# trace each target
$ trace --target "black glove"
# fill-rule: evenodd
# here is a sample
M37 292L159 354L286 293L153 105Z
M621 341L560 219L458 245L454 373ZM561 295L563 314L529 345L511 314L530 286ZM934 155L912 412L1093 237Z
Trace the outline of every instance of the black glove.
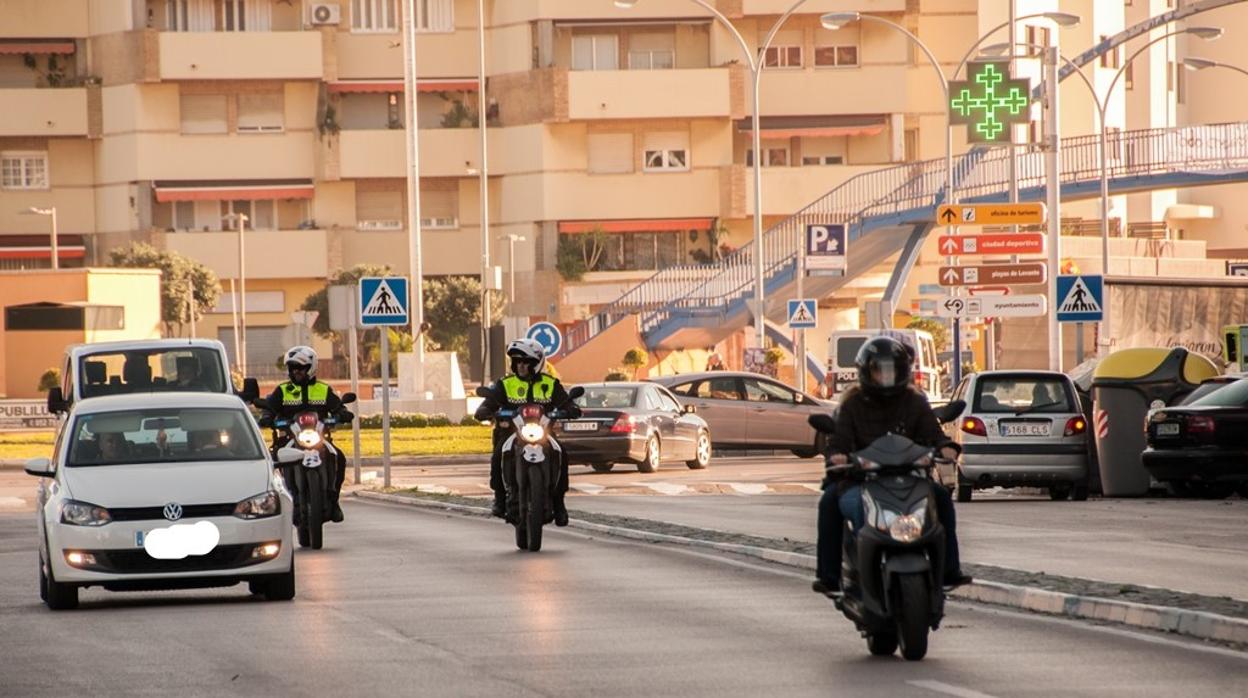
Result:
M274 416L265 414L259 417L257 421L258 426L262 428L270 428L274 427Z

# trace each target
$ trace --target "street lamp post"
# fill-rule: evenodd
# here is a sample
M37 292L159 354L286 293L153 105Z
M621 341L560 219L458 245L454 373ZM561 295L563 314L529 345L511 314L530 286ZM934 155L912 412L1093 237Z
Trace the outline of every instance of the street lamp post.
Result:
M51 257L51 270L59 270L58 228L57 221L57 210L55 206L46 208L42 208L31 206L23 213L28 214L49 216L51 220L50 251Z
M1183 59L1184 67L1189 70L1198 71L1210 68L1225 68L1242 74L1248 77L1248 70L1237 66L1197 57L1188 57Z
M740 45L753 78L752 113L752 133L754 196L754 211L753 222L755 289L754 300L754 318L757 342L760 349L765 343L764 282L765 264L763 244L762 207L762 161L760 121L760 98L759 91L765 60L765 54L783 23L807 0L798 0L771 26L756 56L751 50L745 39L727 17L706 0L688 0L699 5L712 14L730 33ZM804 331L800 331L796 363L799 388L804 390L805 382L804 357ZM804 293L803 283L804 269L796 269L797 294L800 298ZM614 4L621 9L632 9L639 0L615 0ZM802 261L799 253L799 266Z
M229 222L237 224L238 275L239 285L237 296L239 315L239 321L235 331L236 343L236 364L241 374L247 376L246 343L245 252L244 232L246 224L249 219L247 215L242 213L232 213L222 217Z
M402 3L404 86L407 196L408 206L408 248L411 283L409 315L415 356L414 386L417 399L424 400L424 342L421 334L424 321L423 296L423 275L419 144L417 110L418 105L416 60L417 14L416 0L406 0ZM383 459L386 465L385 485L389 487L389 439L383 445ZM389 422L387 396L387 409L383 410L383 423L388 434ZM384 347L388 336L383 328L382 333ZM386 384L383 395L388 396L390 387Z
M490 320L492 316L489 278L492 277L490 261L489 202L487 126L486 75L485 58L485 17L484 0L478 0L478 56L479 60L478 81L478 113L480 144L480 170L479 175L481 234L480 238L482 246L481 261L481 327L483 383L488 383L490 362L489 332Z
M514 307L515 299L515 278L516 274L515 265L515 242L526 242L526 237L516 234L508 234L498 237L499 240L507 240L509 244L509 255L508 259L509 267L509 296L508 301L510 305Z

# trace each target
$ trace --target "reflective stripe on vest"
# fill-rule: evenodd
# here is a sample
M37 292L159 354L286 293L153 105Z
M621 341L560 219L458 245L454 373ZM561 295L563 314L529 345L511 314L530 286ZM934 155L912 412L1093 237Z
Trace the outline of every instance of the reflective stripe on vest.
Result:
M555 379L549 375L543 374L532 385L532 394L530 398L529 391L530 382L513 375L503 378L503 386L508 402L513 404L531 402L546 404L552 401L555 384Z
M304 387L288 382L280 385L282 393L282 402L284 406L300 406L305 405L322 406L327 403L329 392L329 384L318 382L307 386L307 402L304 401Z

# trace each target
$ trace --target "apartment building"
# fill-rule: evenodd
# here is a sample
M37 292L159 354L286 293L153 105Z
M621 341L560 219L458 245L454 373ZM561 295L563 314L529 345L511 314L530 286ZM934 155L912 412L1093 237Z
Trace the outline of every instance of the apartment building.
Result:
M291 313L336 270L360 263L384 263L408 273L401 13L408 0L6 0L0 30L0 268L47 265L48 217L18 212L56 206L62 264L103 264L111 248L139 239L191 256L216 270L227 293L198 331L233 346L230 314L240 273L239 214L243 215L249 365L267 366L290 335ZM752 153L750 135L751 78L736 38L697 4L683 0L641 0L627 10L608 0L485 0L491 262L515 273L514 315L573 321L668 265L708 263L751 239L754 159L762 158L764 222L779 221L860 172L944 155L944 102L926 59L898 31L862 22L832 32L818 22L822 12L861 8L914 30L949 72L979 35L1006 19L1008 3L992 0L810 0L784 24L763 56L761 155ZM424 271L426 275L479 274L481 261L476 0L415 0ZM1073 54L1166 1L1016 0L1018 15L1058 9L1083 15L1084 23L1061 38ZM754 53L791 0L718 0L717 5ZM1229 109L1211 96L1237 75L1200 75L1201 105L1171 110L1178 121ZM1067 83L1064 130L1093 133L1096 116ZM1144 221L1182 212L1173 193L1130 210ZM1054 41L1058 30L1047 21L1020 25L1018 40ZM1214 217L1186 229L1229 245L1233 235ZM1127 92L1161 83L1140 68ZM1137 127L1125 119L1121 103L1112 109L1112 127ZM1108 64L1094 68L1098 86L1111 71Z

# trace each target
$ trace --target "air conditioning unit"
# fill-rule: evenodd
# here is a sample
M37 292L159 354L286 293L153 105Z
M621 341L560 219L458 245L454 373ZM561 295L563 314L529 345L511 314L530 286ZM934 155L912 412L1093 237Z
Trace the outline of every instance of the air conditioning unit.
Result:
M311 24L316 25L336 25L340 24L341 7L337 4L321 3L313 3L310 8Z

